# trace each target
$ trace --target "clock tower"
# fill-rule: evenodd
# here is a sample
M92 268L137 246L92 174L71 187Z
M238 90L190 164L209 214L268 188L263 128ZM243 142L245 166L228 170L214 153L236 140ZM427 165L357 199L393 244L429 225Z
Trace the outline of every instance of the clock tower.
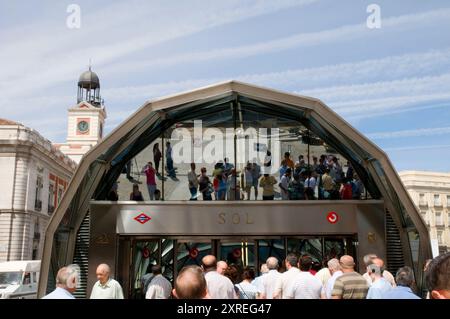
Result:
M89 70L82 73L79 79L78 84L77 104L68 110L68 124L67 143L59 145L59 149L75 161L79 163L84 154L90 150L94 146L102 140L104 125L106 117L106 111L100 95L100 82L97 74L92 71L90 66Z

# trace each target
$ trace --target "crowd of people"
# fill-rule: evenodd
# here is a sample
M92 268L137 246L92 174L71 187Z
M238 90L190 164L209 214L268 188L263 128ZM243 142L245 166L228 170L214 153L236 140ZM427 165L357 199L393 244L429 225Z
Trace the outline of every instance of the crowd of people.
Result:
M364 196L365 190L363 183L348 161L345 172L336 156L330 155L312 156L312 163L306 163L302 155L298 156L298 160L294 163L289 152L285 153L277 174L270 174L272 162L272 158L269 151L262 168L257 162L248 162L242 171L237 170L227 157L215 164L212 172L208 172L206 167L201 167L199 173L195 163L191 163L187 178L190 200L197 200L201 194L203 200L250 200L253 191L253 197L256 201L262 188L262 200L273 200L277 198L284 200L346 199L360 199ZM161 198L161 193L157 186L156 178L161 178L159 171L161 155L157 142L154 146L154 164L150 160L140 172L146 176L146 184L150 200L157 200ZM173 166L170 142L167 142L166 159L166 167L169 177L176 178L176 170ZM139 189L138 183L134 183L129 199L136 201L143 201L144 197ZM116 183L108 196L108 200L118 200Z
M218 261L214 255L203 256L201 266L192 265L181 268L175 280L173 288L169 280L163 276L161 265L151 265L148 273L141 280L143 293L146 299L166 299L170 298L187 299L421 299L416 291L414 271L408 265L398 269L394 277L384 266L384 261L374 254L364 255L365 271L362 275L355 271L355 263L352 256L346 255L328 260L325 267L317 272L312 271L313 259L308 255L299 256L289 252L284 261L284 271L280 272L279 260L271 255L261 267L261 275L255 278L255 270L249 267L242 269L234 264L227 265L226 261ZM450 299L450 252L435 258L426 265L425 275L428 292L427 298L438 299ZM110 269L108 265L102 264L97 267L96 275L98 280L94 285L90 295L90 299L123 299L124 295L120 284L110 276ZM50 299L74 299L73 294L76 290L78 277L74 265L70 265L59 270L56 278L57 288L43 298Z

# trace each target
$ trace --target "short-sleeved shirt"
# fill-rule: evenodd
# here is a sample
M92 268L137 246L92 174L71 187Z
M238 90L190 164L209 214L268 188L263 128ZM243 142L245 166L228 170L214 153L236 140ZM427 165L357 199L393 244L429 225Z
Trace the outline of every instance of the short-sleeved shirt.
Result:
M264 188L263 189L263 196L273 196L274 194L274 185L277 183L275 178L272 176L265 177L265 176L261 178L260 183L260 187Z
M193 187L198 188L199 184L196 173L194 171L190 171L187 176L188 176L189 187Z
M98 281L95 283L91 293L90 299L124 299L122 288L120 284L115 280L114 279L110 279L103 285Z
M332 292L332 296L339 296L343 299L365 299L367 295L368 291L368 285L365 279L358 273L354 272L344 273L343 275L336 279Z
M215 271L210 271L205 274L205 277L207 284L208 293L212 299L235 299L235 293L234 286L230 279L220 274Z
M288 299L295 294L292 292L293 288L294 279L296 278L300 271L299 269L295 267L291 267L289 270L281 274L278 279L275 285L275 287L273 293L274 296L278 296L278 298L284 299Z
M156 185L155 174L156 171L155 170L153 167L147 166L144 171L146 175L147 179L147 185Z
M70 292L63 288L59 287L57 287L54 291L43 297L42 299L75 299L75 298Z
M265 295L266 299L273 299L273 294L277 283L282 274L277 271L278 270L272 269L271 269L266 276L263 277L263 291Z
M293 294L285 296L290 299L294 298L295 299L320 299L321 295L322 285L321 281L313 275L308 271L301 271L295 278L293 282L293 289L289 293Z
M326 174L325 173L322 177L322 179L323 189L329 191L333 189L334 184L333 179L330 175Z
M421 298L414 294L410 287L401 286L397 286L396 288L391 289L388 291L382 294L382 299L421 299Z
M160 274L159 274L154 277L153 278L150 283L146 292L146 299L167 299L170 297L172 289L172 285L171 284L165 277Z
M235 285L237 289L239 295L239 299L256 299L258 294L262 292L262 291L252 284L244 281L240 283Z
M374 282L373 282L368 291L367 298L368 299L382 299L382 295L386 292L392 289L393 289L391 284L385 279L383 278L379 278L379 279Z

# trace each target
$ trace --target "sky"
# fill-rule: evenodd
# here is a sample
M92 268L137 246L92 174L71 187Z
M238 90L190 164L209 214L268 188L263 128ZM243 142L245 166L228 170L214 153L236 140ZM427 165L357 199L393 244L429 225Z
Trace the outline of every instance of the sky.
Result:
M280 0L274 1L252 0L202 1L113 1L109 0L85 1L24 1L0 0L0 117L20 122L38 131L54 143L65 141L67 130L67 110L76 105L77 82L80 74L87 69L90 61L101 82L101 92L107 110L106 133L110 132L148 100L232 79L321 99L332 109L386 152L397 170L421 170L450 172L450 44L450 1L374 0ZM74 10L72 4L80 11L79 28L74 27ZM380 11L373 11L371 4L376 4ZM379 13L380 20L372 20Z

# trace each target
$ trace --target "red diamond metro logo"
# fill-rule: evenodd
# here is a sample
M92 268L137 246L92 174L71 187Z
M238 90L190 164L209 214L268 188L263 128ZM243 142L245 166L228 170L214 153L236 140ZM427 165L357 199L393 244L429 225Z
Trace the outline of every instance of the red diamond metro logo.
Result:
M133 219L139 222L139 223L144 224L150 220L151 220L151 217L150 217L143 213L140 214Z

